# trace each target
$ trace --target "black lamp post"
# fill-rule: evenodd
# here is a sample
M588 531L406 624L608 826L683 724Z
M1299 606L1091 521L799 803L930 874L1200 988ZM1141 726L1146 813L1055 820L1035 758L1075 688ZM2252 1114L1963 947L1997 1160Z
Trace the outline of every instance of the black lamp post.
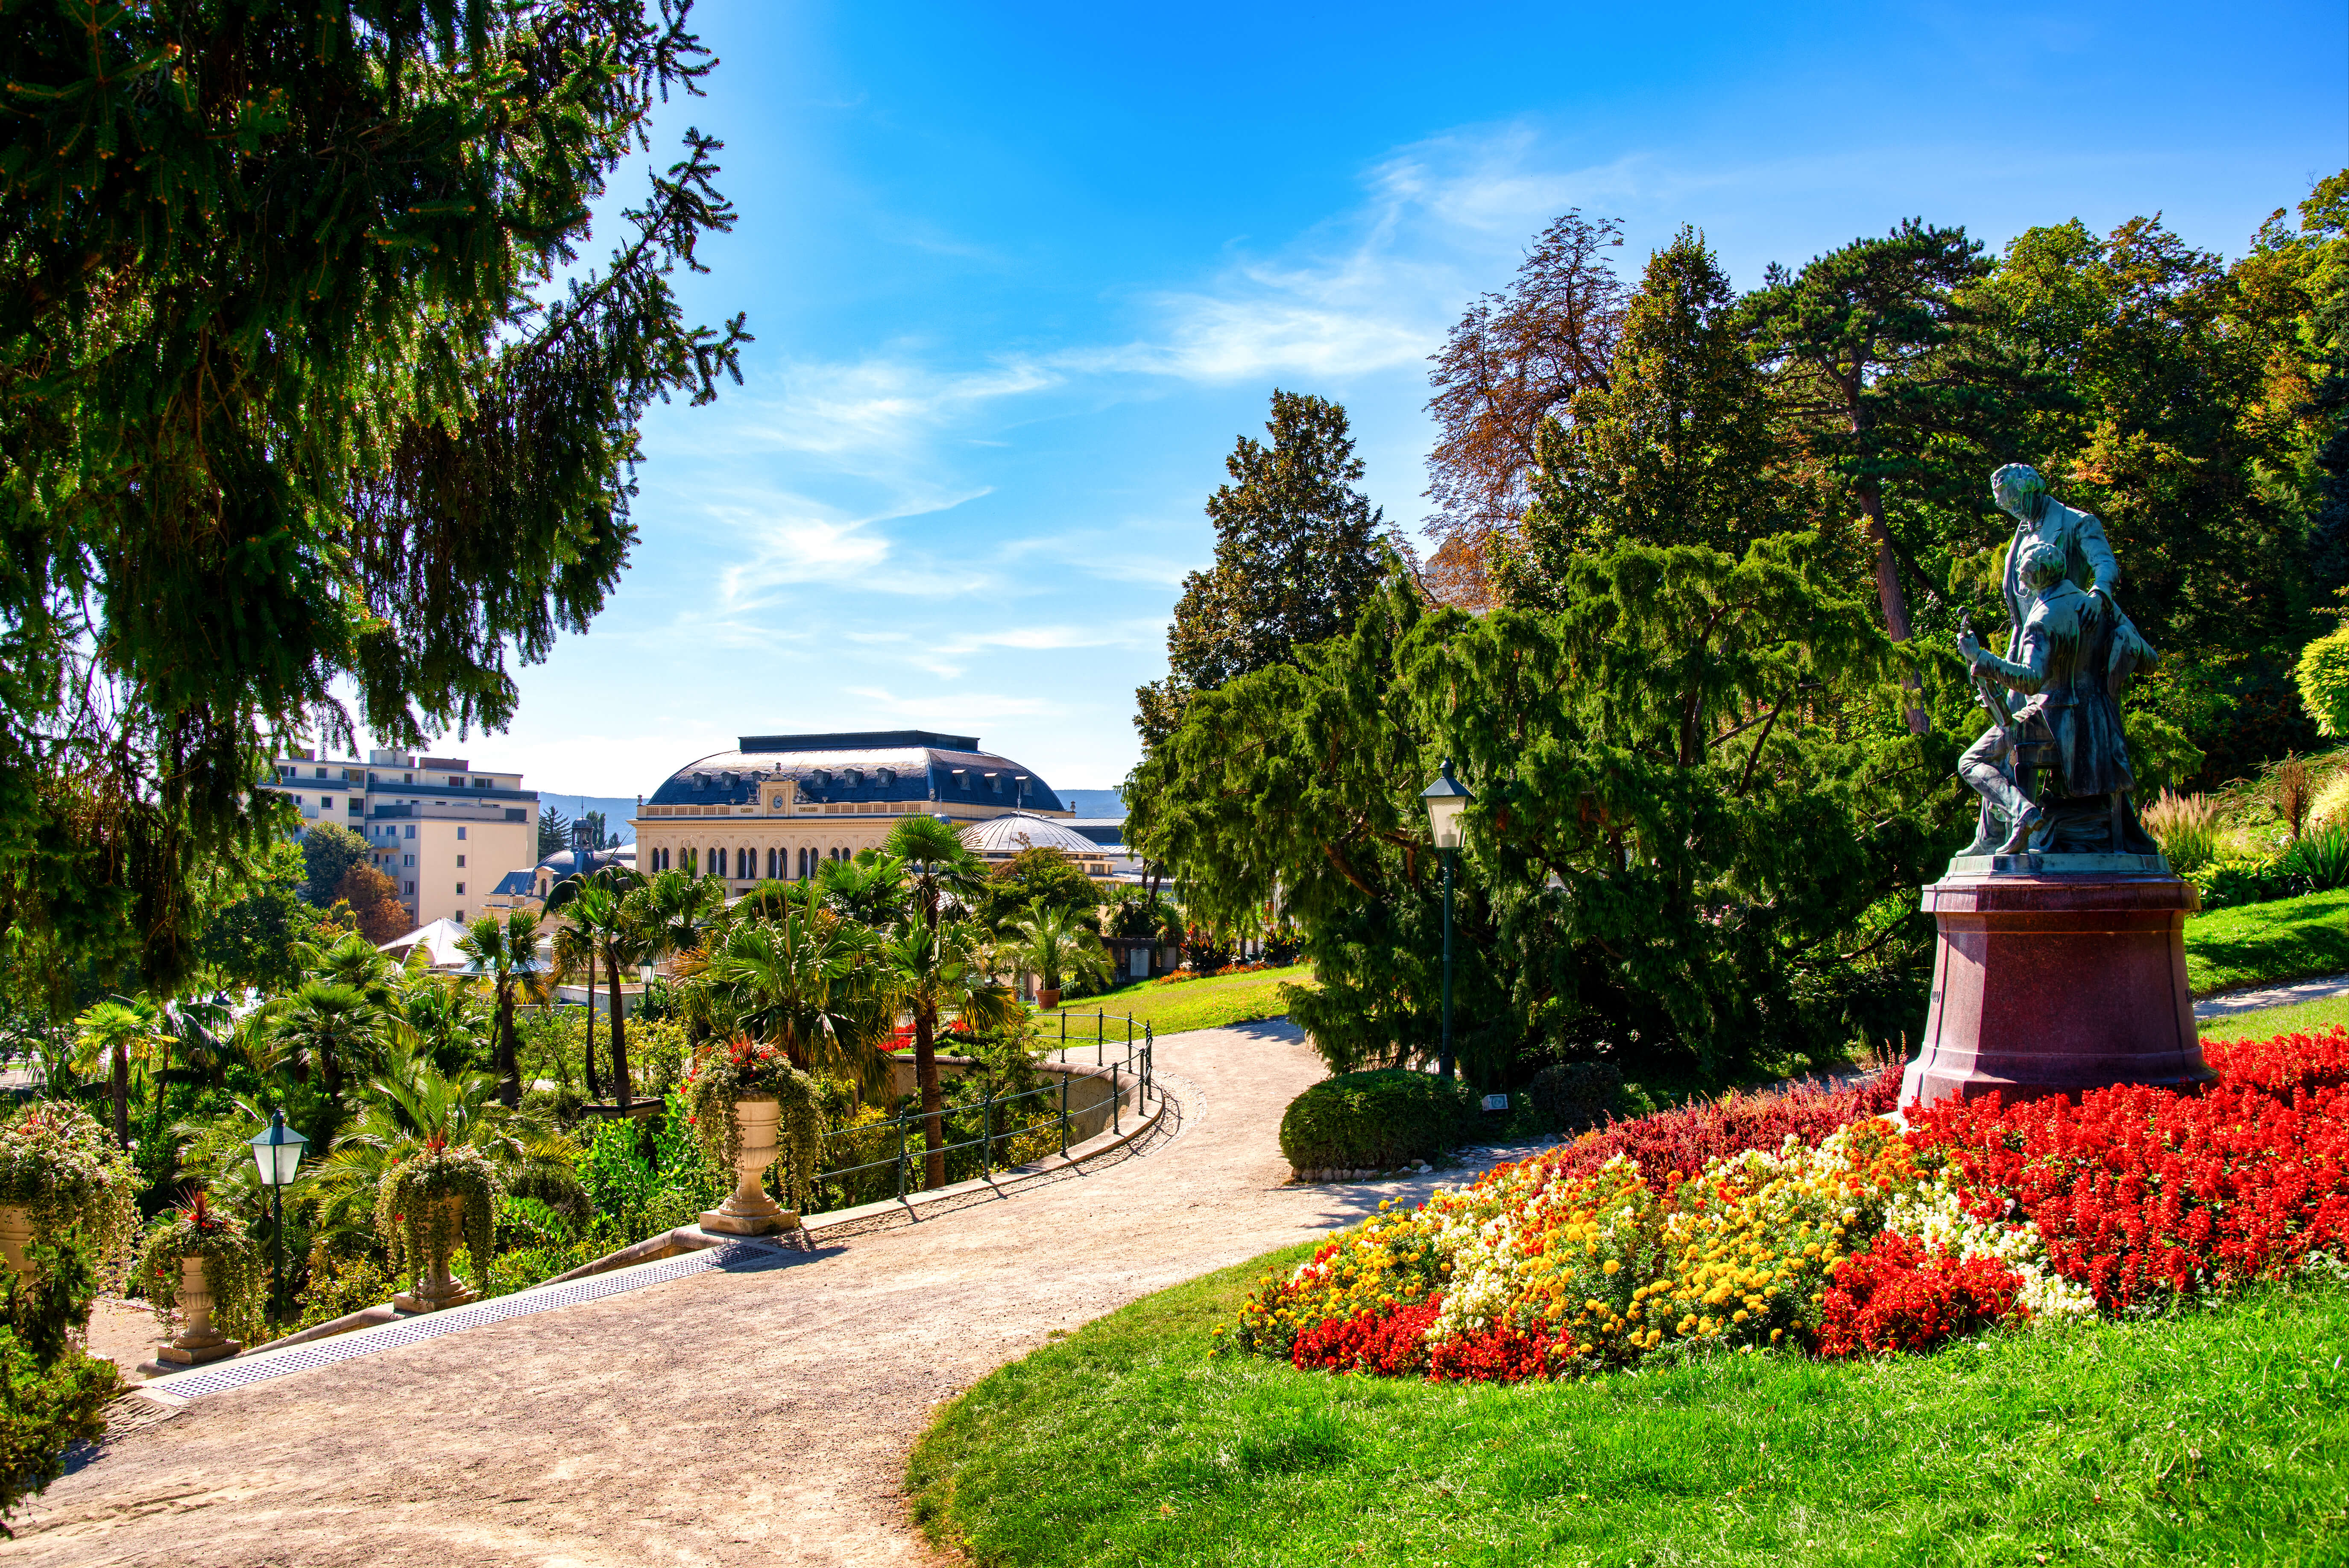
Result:
M1438 1071L1446 1080L1454 1076L1454 1064L1452 1024L1453 1006L1453 897L1454 860L1462 841L1461 815L1474 795L1454 777L1452 762L1448 758L1443 763L1439 777L1421 794L1428 811L1433 840L1443 857L1444 935L1442 1001L1442 1040Z
M287 1125L282 1108L272 1110L270 1127L261 1135L249 1141L262 1182L271 1191L274 1255L273 1276L273 1303L283 1311L284 1254L282 1202L282 1189L294 1179L308 1139Z

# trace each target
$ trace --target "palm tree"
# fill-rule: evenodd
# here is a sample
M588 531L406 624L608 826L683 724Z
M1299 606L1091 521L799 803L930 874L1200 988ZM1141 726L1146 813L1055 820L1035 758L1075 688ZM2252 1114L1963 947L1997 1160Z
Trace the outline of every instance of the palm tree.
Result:
M379 950L363 936L354 931L345 933L325 947L305 944L303 953L305 971L312 978L350 986L378 1008L388 1009L394 1005L396 989L403 972L399 962Z
M893 853L864 851L851 860L827 861L822 865L815 885L821 888L825 903L840 914L874 929L882 928L899 913L905 905L907 887L905 862Z
M597 983L597 950L591 933L573 923L557 928L552 944L556 980L566 981L584 974L588 995L583 1062L588 1099L600 1100L602 1092L595 1064L594 993Z
M917 1083L921 1094L926 1152L926 1186L934 1189L946 1184L942 1096L936 1066L936 1036L941 1019L952 1014L983 1029L1006 1028L1018 1022L1022 1010L1012 990L991 980L976 956L976 931L959 921L936 927L908 921L886 942L886 956L895 973L895 991L913 1013Z
M898 999L895 973L874 932L821 906L821 888L808 882L777 920L751 922L733 927L709 955L700 980L711 1023L721 1034L739 1031L780 1045L801 1071L848 1078L871 1092L887 1072L884 1046L891 1033Z
M393 1051L368 1084L368 1106L360 1122L317 1166L312 1199L316 1234L322 1238L342 1231L372 1232L376 1194L382 1177L393 1165L414 1155L431 1141L476 1148L504 1173L507 1190L575 1210L584 1200L574 1168L577 1149L561 1133L496 1103L497 1075L479 1071L443 1075L422 1054Z
M487 913L475 919L456 944L469 960L468 972L488 979L495 1009L494 1065L498 1079L498 1098L510 1109L519 1104L521 1092L514 1012L518 1001L543 1002L547 992L545 971L536 955L539 917L535 911L515 909L502 919Z
M705 932L724 909L723 886L709 878L696 877L684 871L672 869L655 873L629 894L636 923L647 944L662 958L688 952L700 945ZM755 892L782 884L761 883Z
M383 1010L353 986L322 979L305 981L276 1017L274 1032L280 1048L290 1054L300 1072L318 1071L326 1098L339 1105L345 1071L368 1069L395 1034Z
M165 1048L166 1038L154 1005L144 1000L116 999L98 1002L81 1014L77 1023L75 1071L87 1074L107 1071L110 1079L115 1137L120 1147L129 1147L128 1112L134 1060L143 1072L150 1070L154 1057Z
M909 911L927 928L936 930L947 905L972 906L987 880L985 864L968 848L955 827L928 815L901 818L893 828L885 846L890 853L904 861L910 875L908 888Z
M593 966L599 957L605 965L609 982L612 1073L617 1106L625 1113L630 1104L622 984L623 971L642 961L646 946L626 899L637 882L634 875L617 867L608 867L588 877L566 881L549 897L548 910L564 914L586 947L591 992L594 983ZM593 1089L592 1047L593 1002L589 1008L591 1093Z
M1109 964L1096 932L1071 910L1045 909L1015 924L1010 953L1022 966L1036 971L1040 992L1059 993L1067 973L1102 981L1109 977Z

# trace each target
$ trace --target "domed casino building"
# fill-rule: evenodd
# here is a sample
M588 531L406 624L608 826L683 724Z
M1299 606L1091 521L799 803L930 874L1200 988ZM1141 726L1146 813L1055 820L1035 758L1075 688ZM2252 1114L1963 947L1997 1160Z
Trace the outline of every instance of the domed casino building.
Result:
M638 871L681 869L725 877L731 896L764 878L796 880L813 876L819 864L884 845L897 817L931 814L962 829L1006 815L1062 819L1073 815L1041 778L1012 760L981 749L977 737L908 731L741 736L736 749L703 757L677 770L648 797L641 797L634 820Z

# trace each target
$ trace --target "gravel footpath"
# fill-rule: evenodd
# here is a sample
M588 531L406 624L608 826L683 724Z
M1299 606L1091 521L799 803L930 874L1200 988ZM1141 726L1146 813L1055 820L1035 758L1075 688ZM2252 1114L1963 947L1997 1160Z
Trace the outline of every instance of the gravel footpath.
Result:
M900 1485L905 1454L936 1404L1048 1338L1149 1293L1362 1216L1386 1196L1422 1195L1439 1179L1291 1188L1276 1137L1281 1111L1323 1069L1294 1027L1272 1023L1164 1037L1157 1060L1180 1108L1179 1125L1138 1154L912 1226L861 1235L771 1272L709 1272L566 1309L507 1321L197 1399L180 1416L115 1439L17 1516L0 1560L57 1565L174 1564L191 1568L357 1564L907 1564L935 1562L907 1521Z

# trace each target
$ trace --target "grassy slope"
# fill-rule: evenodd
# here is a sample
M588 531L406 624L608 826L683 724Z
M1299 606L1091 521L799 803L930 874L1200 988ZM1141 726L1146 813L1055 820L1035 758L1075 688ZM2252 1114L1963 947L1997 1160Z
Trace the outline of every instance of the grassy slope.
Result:
M2191 988L2197 994L2349 971L2349 889L2214 911L2189 918L2185 933Z
M1785 1356L1728 1360L1558 1386L1462 1386L1304 1374L1260 1360L1209 1359L1209 1335L1260 1268L1293 1264L1301 1247L1146 1298L988 1377L945 1410L914 1452L908 1474L924 1525L988 1564L1514 1564L2341 1563L2349 1549L2349 1291L2337 1286L2275 1287L2168 1321L2082 1324L1980 1340L1930 1356L1836 1366Z
M2204 1021L2198 1031L2204 1040L2265 1040L2287 1033L2320 1033L2337 1025L2349 1025L2349 996L2338 996L2305 1002Z
M1039 1012L1038 1018L1049 1029L1056 1029L1060 1014L1066 1012L1071 1040L1092 1038L1095 1014L1105 1010L1112 1023L1120 1023L1130 1011L1137 1027L1149 1023L1159 1034L1286 1015L1288 1007L1278 992L1282 983L1311 983L1310 966L1299 965L1245 974L1185 981L1172 984L1156 981L1134 982L1102 994L1071 1002L1061 1010Z

